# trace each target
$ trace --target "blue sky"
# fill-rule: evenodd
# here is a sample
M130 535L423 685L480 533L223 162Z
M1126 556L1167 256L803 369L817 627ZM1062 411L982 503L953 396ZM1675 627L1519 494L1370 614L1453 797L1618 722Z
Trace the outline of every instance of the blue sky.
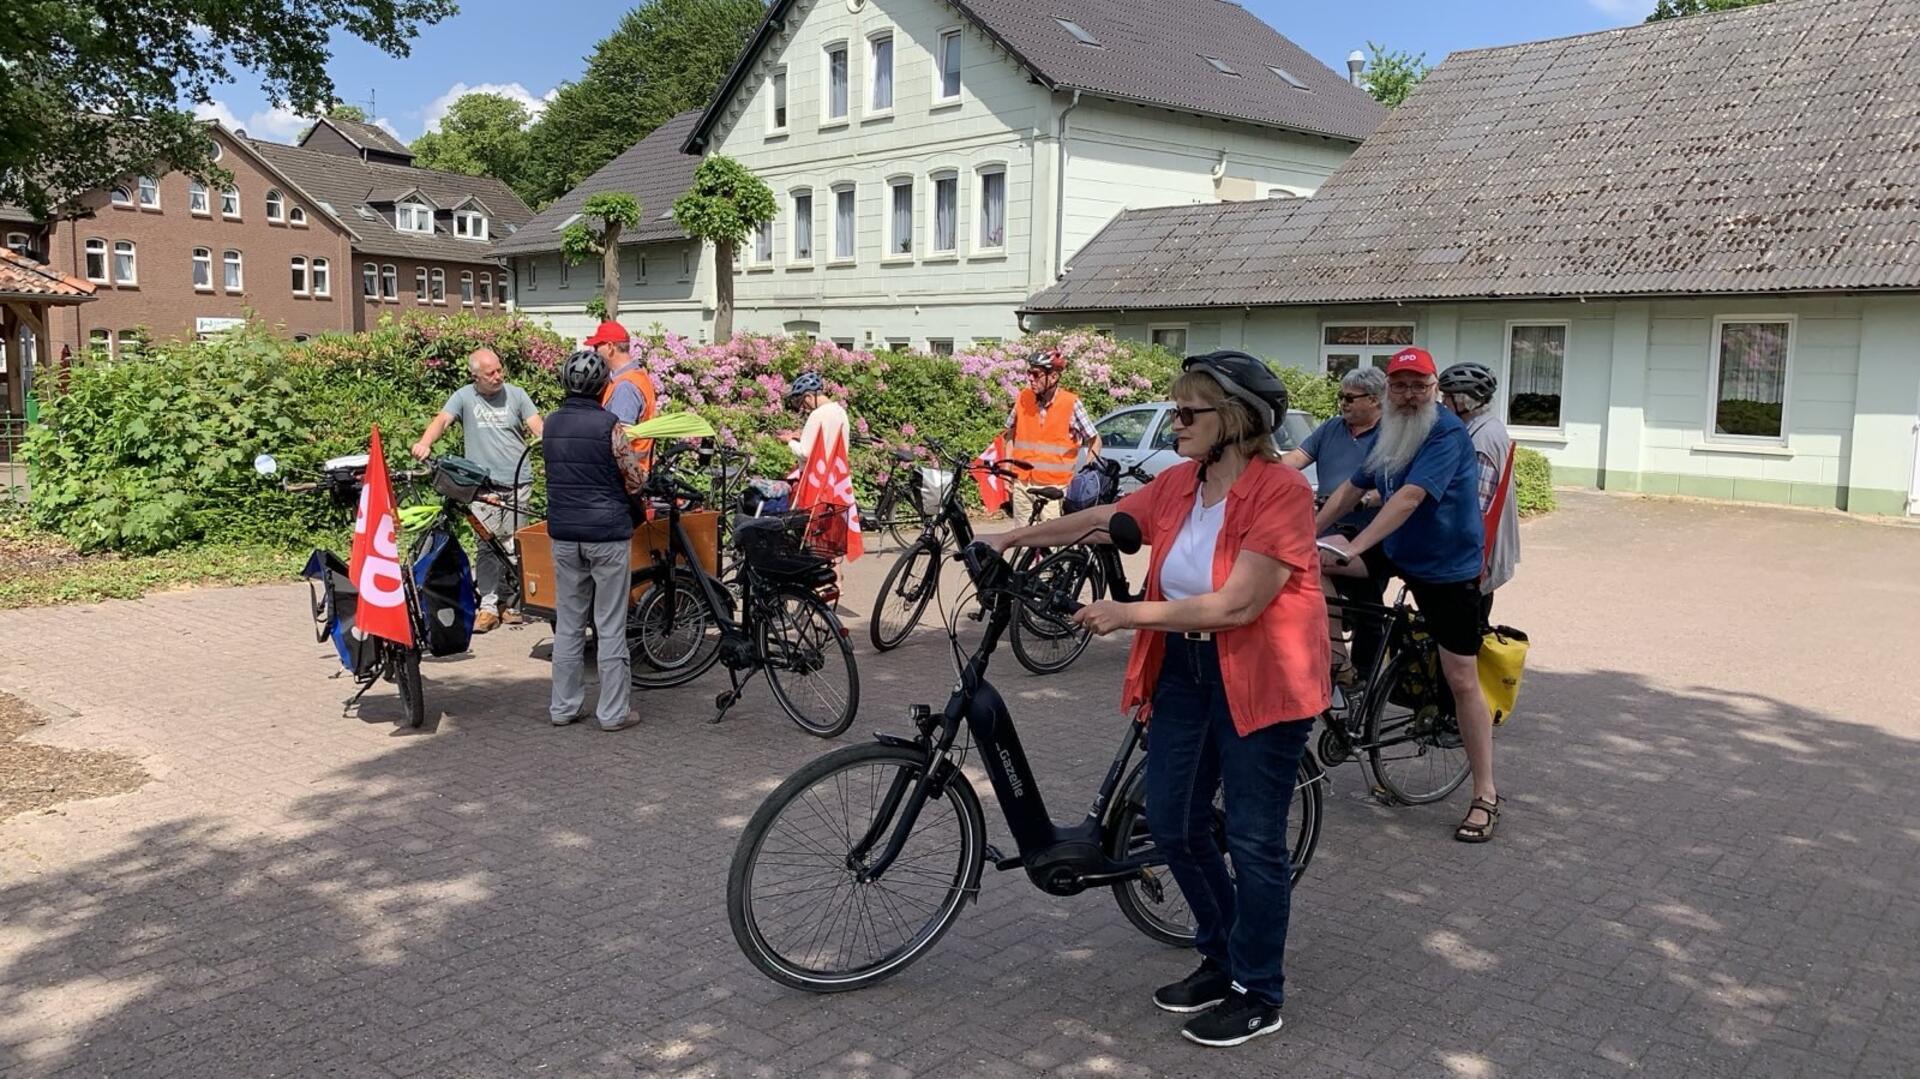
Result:
M461 0L461 13L421 32L408 59L395 60L353 39L338 40L331 70L341 97L364 107L371 96L374 116L408 141L436 124L447 104L469 89L496 90L519 98L536 108L558 83L578 76L594 43L609 31L625 9L620 0L545 0L533 6L506 0ZM1372 40L1388 48L1424 52L1433 64L1450 51L1585 32L1638 22L1652 9L1653 0L1360 0L1349 3L1302 3L1297 0L1241 0L1245 5L1335 70L1343 71L1346 54ZM216 93L216 104L200 111L268 139L290 140L305 126L302 117L270 106L254 82L244 79Z

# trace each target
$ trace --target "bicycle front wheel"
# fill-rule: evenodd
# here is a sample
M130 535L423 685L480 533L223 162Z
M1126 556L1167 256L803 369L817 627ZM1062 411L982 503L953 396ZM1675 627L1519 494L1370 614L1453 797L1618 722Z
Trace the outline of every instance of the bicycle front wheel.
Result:
M391 676L400 695L404 717L409 727L417 729L423 726L426 716L423 681L420 670L421 655L418 649L391 644L389 662Z
M941 564L941 548L937 541L927 537L901 552L882 583L869 624L870 642L877 651L888 651L902 644L917 625L936 592Z
M1430 649L1395 653L1368 695L1363 745L1377 785L1394 801L1408 805L1428 804L1446 798L1466 780L1470 769L1451 699L1440 670L1438 654Z
M835 737L849 729L857 713L859 698L858 672L847 633L835 615L813 592L791 587L774 594L760 612L757 642L759 658L774 696L788 716L806 732L825 738Z
M1138 877L1113 885L1114 898L1125 916L1140 931L1163 944L1192 947L1197 932L1192 910L1167 865L1148 866ZM1290 884L1298 885L1317 847L1321 826L1325 784L1324 771L1310 753L1302 756L1289 811L1291 872ZM1156 847L1145 820L1145 762L1136 766L1123 785L1108 830L1109 855L1115 858L1150 857ZM1225 811L1221 794L1216 792L1213 809L1215 842L1226 856Z
M1013 652L1022 666L1034 674L1043 675L1064 671L1086 650L1091 638L1091 631L1075 625L1069 616L1046 607L1057 598L1071 599L1083 605L1105 597L1105 581L1091 552L1081 546L1059 550L1032 566L1022 578L1021 595L1041 600L1041 610L1023 602L1011 624L1010 635Z
M627 642L631 652L631 683L636 687L649 689L674 687L690 682L710 669L719 658L722 628L699 582L691 571L681 566L674 570L671 586L656 582L630 611L627 626Z
M956 921L967 898L976 893L985 852L984 818L971 788L957 769L925 802L897 858L878 879L861 880L860 873L885 849L904 799L932 763L923 749L874 743L846 748L815 759L781 784L752 816L737 846L728 878L728 917L736 942L750 961L769 978L793 988L822 993L859 989L894 975L928 951ZM853 846L872 832L877 839L862 857L853 857Z

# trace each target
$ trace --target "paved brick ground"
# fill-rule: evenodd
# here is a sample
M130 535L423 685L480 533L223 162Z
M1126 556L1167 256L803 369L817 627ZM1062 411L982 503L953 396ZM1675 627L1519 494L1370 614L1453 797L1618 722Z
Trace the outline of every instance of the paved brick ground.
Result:
M1200 1075L1234 1071L1285 1076L1912 1075L1920 1055L1920 818L1911 807L1919 772L1920 532L1822 516L1578 497L1526 533L1526 560L1500 612L1537 640L1521 718L1499 741L1508 811L1498 843L1469 849L1446 839L1465 802L1389 812L1364 800L1354 768L1339 768L1322 849L1295 901L1286 1031L1229 1057L1185 1045L1146 994L1189 962L1133 932L1104 893L1058 901L992 872L976 905L930 957L886 986L827 999L787 992L759 977L737 953L724 922L724 874L738 830L766 790L825 746L781 720L762 685L723 727L702 723L714 683L646 697L647 723L621 735L545 726L546 666L527 656L540 634L530 629L487 636L474 656L429 667L429 702L444 715L430 734L397 733L391 691L377 692L362 719L341 718L331 659L304 634L297 588L203 591L128 603L0 614L0 684L59 716L42 739L139 753L155 779L138 792L0 824L0 1075ZM1077 812L1112 747L1121 648L1101 643L1070 675L1042 681L1001 665L1057 816ZM899 728L906 703L944 697L947 675L937 642L925 637L882 659L863 654L864 728Z

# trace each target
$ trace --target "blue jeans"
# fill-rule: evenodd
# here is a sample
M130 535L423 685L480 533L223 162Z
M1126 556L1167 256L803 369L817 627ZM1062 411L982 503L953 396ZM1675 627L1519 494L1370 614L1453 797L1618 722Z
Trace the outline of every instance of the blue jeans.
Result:
M1291 885L1288 817L1299 765L1314 724L1304 721L1275 724L1243 737L1236 731L1230 714L1215 645L1168 634L1163 667L1154 694L1147 753L1146 818L1150 830L1196 919L1198 952L1226 971L1246 993L1277 1007L1284 1002L1283 953L1288 929ZM1213 800L1223 786L1230 873L1213 834Z

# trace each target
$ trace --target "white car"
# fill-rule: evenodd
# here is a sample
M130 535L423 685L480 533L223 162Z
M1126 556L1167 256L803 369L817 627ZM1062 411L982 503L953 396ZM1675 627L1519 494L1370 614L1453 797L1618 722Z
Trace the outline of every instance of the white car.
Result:
M1151 476L1180 460L1174 449L1172 423L1173 403L1168 401L1120 407L1101 417L1094 426L1102 441L1102 455L1123 465L1137 465ZM1284 452L1295 448L1314 430L1315 422L1305 411L1289 410L1275 436L1275 444ZM1316 481L1315 468L1310 464L1304 473L1311 485ZM1122 479L1122 491L1139 486L1134 480Z

